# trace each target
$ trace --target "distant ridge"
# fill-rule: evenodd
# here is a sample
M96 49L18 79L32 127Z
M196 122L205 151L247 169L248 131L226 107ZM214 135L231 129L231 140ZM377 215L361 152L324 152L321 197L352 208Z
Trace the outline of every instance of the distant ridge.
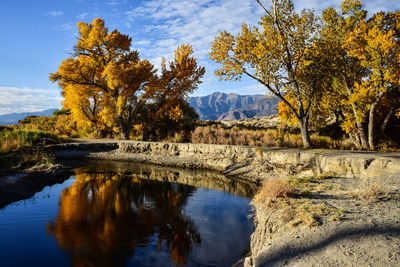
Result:
M275 98L268 98L262 95L241 95L232 93L228 94L217 92L210 95L199 97L191 97L189 100L189 105L193 107L199 115L202 120L233 120L258 117L263 117L275 114L277 113L277 104L279 101Z
M35 112L16 113L12 113L8 114L0 115L0 125L5 125L14 124L18 123L18 120L22 120L26 117L29 116L51 116L56 109L55 108L53 109L49 109L41 111Z

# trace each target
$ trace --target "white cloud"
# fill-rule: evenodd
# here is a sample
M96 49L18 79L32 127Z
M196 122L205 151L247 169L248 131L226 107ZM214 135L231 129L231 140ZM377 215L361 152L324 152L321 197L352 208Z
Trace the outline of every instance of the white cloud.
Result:
M134 22L140 20L145 20L144 28L146 40L156 40L148 44L142 56L150 59L155 65L158 68L163 56L168 60L172 60L174 51L179 45L188 43L193 46L195 52L195 56L198 60L200 65L207 67L207 71L200 88L204 88L213 86L217 86L217 79L214 75L212 69L216 68L215 64L210 62L208 55L211 46L211 42L220 30L226 30L233 33L240 31L243 22L255 25L259 19L262 12L256 1L218 0L151 0L143 2L141 6L130 10L125 13L128 21Z
M76 17L81 20L83 20L90 14L86 12L83 13L79 14L76 16Z
M112 6L115 6L127 4L127 0L112 0L105 3Z
M182 43L189 43L193 46L198 58L208 58L208 54L210 47L210 43L218 33L219 30L225 30L233 32L240 30L241 24L245 22L252 24L256 24L260 14L260 9L255 1L219 0L215 1L207 0L200 0L196 1L188 0L152 0L145 2L141 6L126 12L128 20L133 21L140 17L149 21L146 30L149 36L154 36L157 41L155 46L148 51L155 57L163 56L165 53L171 55L178 45Z
M53 10L48 12L47 11L46 15L54 17L59 17L63 15L64 13L63 11L57 10Z
M399 10L400 8L400 1L396 0L395 1L381 0L375 0L371 1L369 0L365 0L364 5L365 3L365 7L369 12L371 15L380 11L388 11Z
M9 113L18 112L30 112L39 111L51 108L56 108L60 106L62 99L58 90L46 90L42 89L22 88L14 87L0 86L0 115Z
M134 39L133 43L134 45L141 46L147 46L151 44L151 41L149 40L143 40L135 41Z
M70 32L71 32L75 29L73 25L70 23L65 23L56 27L54 27L54 29L59 30Z

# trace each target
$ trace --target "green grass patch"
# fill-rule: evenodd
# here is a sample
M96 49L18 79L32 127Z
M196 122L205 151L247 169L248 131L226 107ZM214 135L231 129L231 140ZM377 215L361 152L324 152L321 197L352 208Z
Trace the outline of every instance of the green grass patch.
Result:
M38 131L16 130L5 129L5 130L0 131L0 152L7 153L7 152L16 151L22 148L27 147L31 147L39 145L46 139L51 140L55 142L61 142L63 139L56 135L48 132Z
M45 142L60 142L64 140L63 138L51 133L40 131L16 130L12 129L6 128L0 131L0 174L4 174L17 171L21 171L38 164L50 164L54 163L54 157L45 152L44 145Z

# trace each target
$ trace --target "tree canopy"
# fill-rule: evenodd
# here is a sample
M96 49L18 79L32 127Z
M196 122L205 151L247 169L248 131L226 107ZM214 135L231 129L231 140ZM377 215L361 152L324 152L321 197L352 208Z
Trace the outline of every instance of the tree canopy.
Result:
M382 137L388 123L395 114L399 115L400 99L399 73L400 45L400 11L390 12L380 12L368 17L359 0L344 0L339 11L331 7L323 11L321 18L315 16L313 11L307 10L296 12L291 0L273 0L270 8L266 8L257 0L264 12L258 26L242 25L242 31L235 36L225 31L221 32L212 43L210 57L223 66L214 74L227 80L236 80L245 75L264 85L269 93L278 97L281 101L278 106L280 119L300 128L304 147L310 147L308 128L310 121L313 126L324 125L328 117L334 114L343 129L359 149L375 149L378 139Z
M258 1L265 12L259 23L259 27L243 24L241 32L235 36L225 31L221 32L212 43L210 57L218 63L222 64L221 68L215 72L216 75L227 80L236 80L245 75L255 80L265 86L269 93L276 96L285 103L297 120L301 130L304 148L311 146L308 130L308 123L311 106L314 102L316 93L320 88L318 76L318 69L310 63L309 57L312 56L312 44L316 36L318 24L313 12L309 10L304 10L299 13L295 11L294 6L291 0L274 1L268 10ZM296 101L290 101L289 94Z
M101 136L104 131L119 132L122 139L128 139L133 125L137 119L140 111L147 110L144 106L158 104L155 116L167 112L173 119L182 118L178 114L182 113L180 103L184 101L188 93L196 90L206 69L197 66L197 62L193 55L193 50L190 45L181 45L175 52L175 60L169 64L170 70L166 69L164 61L160 78L155 67L146 59L140 59L138 51L131 48L132 38L115 30L110 32L102 19L96 18L89 24L82 22L78 23L79 36L71 57L64 60L59 67L57 72L50 74L50 80L58 83L62 89L63 107L69 110L76 121L80 124L93 128L97 136Z

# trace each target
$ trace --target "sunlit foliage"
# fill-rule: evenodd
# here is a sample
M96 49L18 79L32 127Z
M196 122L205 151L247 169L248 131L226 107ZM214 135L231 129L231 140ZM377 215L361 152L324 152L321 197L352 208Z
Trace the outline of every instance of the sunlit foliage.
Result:
M161 70L162 74L159 78L153 65L146 59L140 59L138 51L131 48L132 39L116 30L110 32L101 19L95 19L89 24L82 22L78 23L79 37L72 56L64 60L59 67L57 72L50 74L50 80L57 82L62 89L63 107L69 110L79 125L92 128L98 138L109 132L119 133L123 139L129 139L132 128L136 121L139 111L144 111L149 103L154 104L154 100L160 100L155 117L168 112L171 118L177 119L182 117L179 107L179 101L183 101L186 95L196 89L204 72L204 68L197 67L196 59L192 56L193 51L190 45L183 45L176 50L174 62L170 63L170 70L166 70L165 63Z
M268 91L282 100L279 104L279 116L284 123L301 128L304 146L307 147L309 143L308 126L324 127L328 118L335 115L337 121L359 149L374 149L382 136L391 118L395 115L399 115L400 100L400 86L399 82L400 72L400 11L390 12L381 12L368 16L359 0L344 0L339 11L330 7L323 11L321 18L316 18L312 11L295 12L291 0L273 0L271 9L267 9L258 1L266 13L258 27L253 27L243 24L241 33L235 36L222 31L212 44L211 58L222 64L222 68L216 71L216 75L228 80L239 79L244 74L265 85Z
M225 31L220 32L212 44L210 58L223 65L220 69L215 72L216 75L227 80L238 80L244 74L264 85L270 94L277 96L288 108L297 120L301 130L304 148L311 146L308 130L308 122L311 108L315 101L316 92L321 89L319 75L323 75L318 67L317 60L312 61L313 49L311 45L316 36L318 25L313 12L309 10L304 10L300 13L296 12L292 0L273 0L271 8L267 9L258 1L265 12L257 28L243 23L241 32L235 36ZM290 101L289 94L295 101Z

